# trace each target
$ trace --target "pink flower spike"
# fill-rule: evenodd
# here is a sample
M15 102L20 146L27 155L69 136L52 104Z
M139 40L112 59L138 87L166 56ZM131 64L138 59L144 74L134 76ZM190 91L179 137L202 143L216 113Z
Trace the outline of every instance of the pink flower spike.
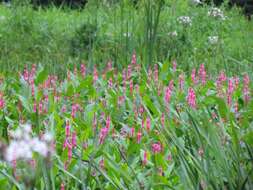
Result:
M130 133L131 137L134 137L135 132L135 128L133 126L130 130Z
M5 102L3 98L1 96L0 101L0 109L3 109L5 105Z
M61 183L61 187L60 190L65 190L65 188L64 183Z
M85 77L86 73L86 68L84 64L81 64L81 74L83 78Z
M165 101L166 103L170 103L170 98L171 100L172 91L174 82L175 81L171 80L168 87L166 88L165 97Z
M179 87L181 91L183 90L184 86L184 76L185 75L181 74L179 76Z
M202 85L205 85L206 83L206 73L205 69L204 64L201 64L199 70L199 72L198 73L202 83Z
M99 144L103 144L106 137L109 131L109 128L103 127L105 128L101 128L101 129L99 137Z
M196 99L195 90L194 92L193 88L189 88L187 97L187 101L189 106L194 109L196 108Z
M234 90L233 81L234 80L230 79L228 81L228 89L227 93L230 94L232 94Z
M107 116L106 123L106 128L109 129L110 127L111 121L110 116Z
M136 52L134 50L132 57L131 63L132 65L136 65Z
M39 114L42 114L43 110L43 105L42 100L40 100L39 105Z
M142 120L142 123L141 126L143 130L145 124L145 120L143 118Z
M137 143L140 144L141 139L142 135L141 131L138 131L137 136Z
M70 124L68 119L66 122L65 134L67 138L68 137L70 136Z
M243 89L244 99L245 103L248 103L250 98L249 84L250 80L248 74L245 74L243 80Z

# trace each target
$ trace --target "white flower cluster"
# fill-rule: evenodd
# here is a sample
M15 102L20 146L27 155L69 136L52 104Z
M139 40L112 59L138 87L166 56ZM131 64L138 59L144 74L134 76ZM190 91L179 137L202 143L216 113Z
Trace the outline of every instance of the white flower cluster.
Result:
M19 128L14 131L11 131L10 134L13 139L7 148L5 152L5 159L9 162L21 159L28 160L32 159L33 155L35 152L44 157L48 156L51 153L53 153L52 143L53 141L53 136L49 133L45 133L41 139L37 137L32 137L31 135L31 131L32 133L31 126L28 124L24 124L26 125L21 125Z
M219 37L217 36L209 36L208 38L208 42L212 45L214 45L218 43L219 39Z
M179 23L185 26L191 26L192 22L191 18L188 16L181 16L177 19Z
M223 13L219 8L213 7L208 11L208 16L210 16L216 18L220 18L221 20L225 20L226 19L226 15L225 17Z

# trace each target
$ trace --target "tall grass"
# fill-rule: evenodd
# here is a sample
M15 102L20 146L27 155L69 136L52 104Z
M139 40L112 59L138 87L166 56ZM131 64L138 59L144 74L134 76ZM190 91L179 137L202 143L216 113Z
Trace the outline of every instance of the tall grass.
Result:
M138 60L147 66L159 62L177 60L181 68L189 70L201 63L205 63L211 72L217 72L217 70L224 69L228 72L233 72L251 70L253 42L251 35L253 28L252 22L245 19L237 8L229 9L225 6L221 7L227 17L224 22L206 15L211 6L205 5L199 6L191 5L190 1L178 0L140 1L135 5L129 0L122 1L89 1L84 10L71 10L65 7L58 8L52 7L45 9L38 8L37 11L28 5L13 4L9 7L1 4L0 9L1 20L0 25L0 62L2 72L17 70L25 65L38 64L44 65L51 70L59 74L67 68L85 61L91 65L97 64L104 68L105 63L110 60L120 68L128 63L130 55L135 51L139 55ZM184 28L178 23L177 17L186 15L192 18L192 27ZM215 46L208 44L208 36L219 36L219 43ZM175 31L177 32L177 36L170 35Z

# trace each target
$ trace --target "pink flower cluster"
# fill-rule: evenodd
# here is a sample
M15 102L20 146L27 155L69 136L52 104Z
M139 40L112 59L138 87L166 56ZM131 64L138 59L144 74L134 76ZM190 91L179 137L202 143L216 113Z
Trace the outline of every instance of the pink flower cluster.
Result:
M99 144L103 144L105 139L107 136L108 135L111 123L111 120L109 116L108 116L106 120L106 127L101 128L99 136Z
M152 152L155 154L160 153L162 151L162 147L160 143L156 143L152 144Z
M250 96L249 86L250 80L248 75L246 74L245 73L243 80L243 88L244 100L246 103L249 102Z
M65 168L67 168L67 167L70 162L72 158L72 151L74 150L71 150L77 146L77 135L75 131L74 130L71 134L71 128L69 120L66 121L65 134L65 140L63 145L63 149L67 149L68 155L68 159L66 163L65 164Z

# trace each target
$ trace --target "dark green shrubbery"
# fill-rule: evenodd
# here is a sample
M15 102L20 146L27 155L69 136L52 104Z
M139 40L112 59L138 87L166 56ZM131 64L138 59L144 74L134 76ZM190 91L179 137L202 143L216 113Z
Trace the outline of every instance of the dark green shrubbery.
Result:
M95 38L96 38L97 28L95 25L91 24L85 24L87 23L83 24L82 23L81 27L77 28L78 29L74 32L74 36L71 40L71 51L73 56L79 56L85 52L89 52L92 48Z

